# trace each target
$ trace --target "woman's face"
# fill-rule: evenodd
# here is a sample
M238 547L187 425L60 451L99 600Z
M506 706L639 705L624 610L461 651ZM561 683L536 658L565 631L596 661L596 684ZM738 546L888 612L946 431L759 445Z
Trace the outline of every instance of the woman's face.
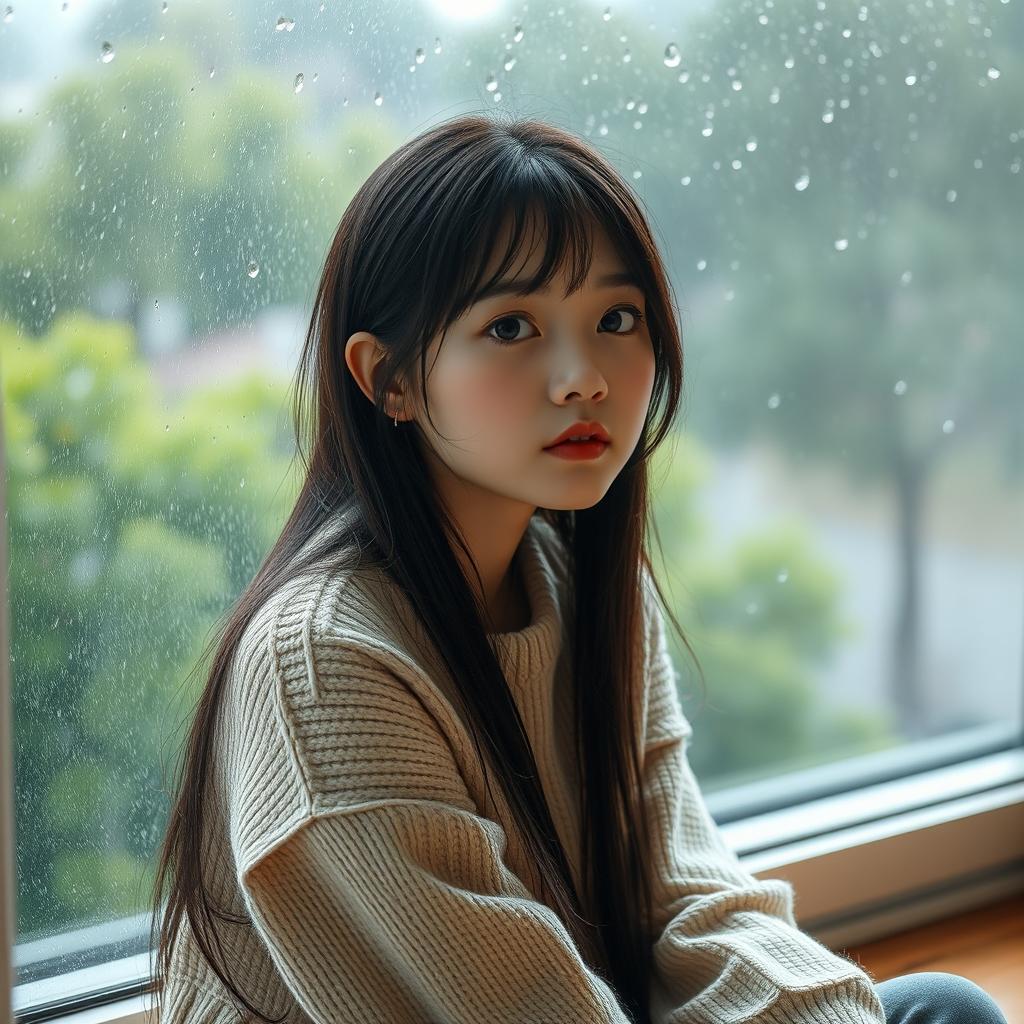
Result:
M655 357L646 321L638 320L635 310L646 316L644 294L636 284L602 282L603 278L626 271L603 231L595 229L593 260L587 281L577 293L564 299L567 274L565 268L553 277L549 290L520 297L513 294L493 295L475 303L428 349L426 389L436 432L419 406L419 389L406 394L406 419L411 411L430 447L427 457L435 483L457 512L466 500L478 500L502 517L504 502L524 505L526 518L538 507L553 509L586 509L600 501L636 446L647 415L655 374ZM566 460L543 450L576 421L598 421L612 439L602 454L590 460ZM543 246L535 245L525 266L509 272L505 278L522 279L540 263ZM501 238L496 253L504 253L505 238ZM497 267L497 254L488 275Z

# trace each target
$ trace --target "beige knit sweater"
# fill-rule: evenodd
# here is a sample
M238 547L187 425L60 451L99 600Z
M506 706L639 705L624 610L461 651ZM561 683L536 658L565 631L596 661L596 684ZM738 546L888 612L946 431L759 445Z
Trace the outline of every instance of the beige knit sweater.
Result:
M245 924L217 924L232 979L258 1008L293 1024L626 1024L627 1018L608 985L586 967L558 915L523 884L530 874L506 806L491 804L472 742L404 597L381 575L371 583L335 576L295 579L252 621L243 638L230 680L210 796L209 883L220 907L241 915ZM884 1013L868 973L797 929L792 886L781 880L759 880L745 870L715 827L686 758L691 726L682 713L660 611L645 577L644 672L644 786L656 832L649 854L657 882L653 1024L884 1024ZM519 632L491 635L527 729L551 811L578 881L579 835L572 794L579 781L565 751L570 710L563 633L566 564L557 534L535 515L517 553L531 605L531 624ZM225 1024L242 1019L199 954L186 923L176 946L161 1024Z

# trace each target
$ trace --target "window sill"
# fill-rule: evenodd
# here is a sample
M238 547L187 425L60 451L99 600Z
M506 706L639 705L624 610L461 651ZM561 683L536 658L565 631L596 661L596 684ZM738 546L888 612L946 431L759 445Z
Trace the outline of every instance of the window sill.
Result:
M719 825L724 837L746 868L759 877L781 877L796 888L798 926L832 949L839 950L1024 891L1024 750L1016 748ZM141 991L150 968L150 953L142 953L52 978L18 985L13 996L17 1024L56 1020L66 1024L158 1024L150 1011L153 996ZM798 788L791 777L710 794L706 800L717 822L751 800L765 799L765 789Z

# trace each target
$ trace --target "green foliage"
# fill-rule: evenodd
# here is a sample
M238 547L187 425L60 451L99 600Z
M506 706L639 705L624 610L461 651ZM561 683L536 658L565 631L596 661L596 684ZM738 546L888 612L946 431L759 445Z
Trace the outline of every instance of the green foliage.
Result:
M91 913L136 910L134 885L151 856L167 812L159 803L168 737L186 721L203 679L197 676L185 693L182 684L199 659L211 626L250 578L295 499L289 472L292 449L286 409L287 382L253 374L226 386L216 381L169 409L149 369L138 357L130 329L79 313L60 317L42 338L31 338L10 324L0 324L0 360L7 445L12 667L14 698L19 935L85 923Z
M680 679L682 707L695 728L689 758L702 783L711 789L835 759L840 748L847 757L888 745L890 724L885 719L826 702L817 683L817 673L838 655L842 642L856 636L856 624L842 620L839 610L843 581L813 549L810 535L796 524L782 523L739 538L730 548L711 550L715 527L699 515L696 506L711 466L709 456L689 437L675 436L658 454L652 476L658 482L653 514L665 551L667 597L678 579L685 586L687 601L672 608L694 650L707 686L707 702L693 707L690 689L697 667L668 622L669 647Z

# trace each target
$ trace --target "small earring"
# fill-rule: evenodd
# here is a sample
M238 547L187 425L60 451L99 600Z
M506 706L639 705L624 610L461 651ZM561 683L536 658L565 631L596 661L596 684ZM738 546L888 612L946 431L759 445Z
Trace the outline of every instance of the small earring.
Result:
M396 414L394 421L394 426L397 428L398 423L397 416Z

